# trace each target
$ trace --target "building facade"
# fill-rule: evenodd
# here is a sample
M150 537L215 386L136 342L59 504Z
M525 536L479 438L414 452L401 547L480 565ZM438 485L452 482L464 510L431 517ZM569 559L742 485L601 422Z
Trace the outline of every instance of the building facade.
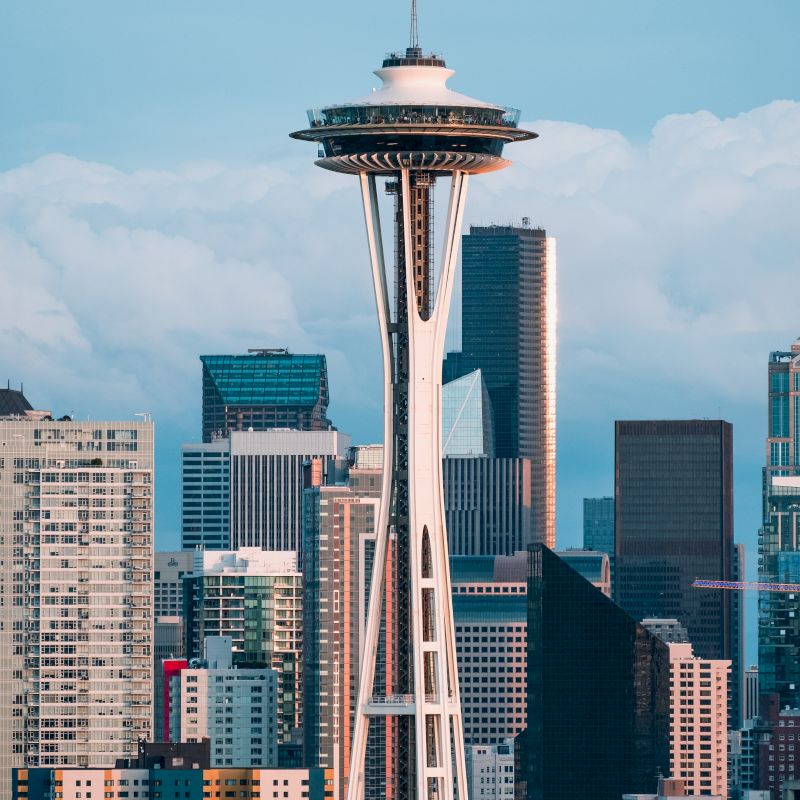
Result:
M443 458L442 467L445 513L449 552L454 555L511 555L525 547L530 538L532 497L531 486L532 460L527 458L451 457Z
M571 567L609 598L612 596L612 580L609 556L605 552L574 549L569 549L565 551L558 551L556 554Z
M153 611L155 617L171 617L183 615L183 593L184 585L183 578L192 571L194 560L194 554L189 551L163 551L154 553L154 600Z
M649 618L641 620L641 624L649 631L665 643L669 644L674 643L689 643L688 633L683 625L676 619L667 619Z
M770 353L768 368L768 433L766 444L764 486L769 487L769 479L773 477L800 476L800 338L791 345L790 351L777 351ZM766 496L767 492L765 488L765 502L764 515L767 516Z
M201 742L207 738L210 743L211 767L278 767L278 673L270 668L237 668L233 663L230 637L207 637L205 641L205 658L177 672L170 680L170 735L173 742Z
M514 744L512 738L494 745L468 745L466 751L469 797L475 800L514 800Z
M540 228L493 225L484 227L471 226L469 234L462 237L462 362L467 369L481 369L491 400L495 424L495 454L502 458L530 457L532 510L531 539L555 547L555 413L556 389L556 241Z
M494 423L490 397L479 369L444 384L442 388L442 456L477 456L489 457L494 456Z
M8 787L11 766L82 766L106 764L135 752L137 738L151 736L153 601L153 425L149 422L76 422L67 417L55 422L45 413L28 412L28 416L0 419L0 599L4 611L0 637L0 782Z
M211 442L202 444L184 444L181 449L181 545L184 550L192 550L199 547L210 550L226 550L230 548L230 444L228 438L218 438Z
M193 573L186 577L185 599L186 651L189 658L203 658L204 641L211 636L231 636L234 663L236 667L271 668L279 675L279 742L288 744L298 739L302 723L302 656L303 640L302 579L294 551L264 551L257 548L244 548L238 551L196 551Z
M614 556L615 548L614 528L615 524L614 497L602 497L600 498L583 498L583 543L584 549L605 552L610 556Z
M332 427L326 416L329 399L326 359L324 355L292 354L283 349L252 349L245 355L207 355L199 357L202 363L202 425L204 442L211 442L215 436L227 436L231 431L264 430L278 428L323 431Z
M303 678L305 707L304 742L305 763L334 769L334 798L344 800L349 779L354 707L357 702L361 653L371 581L381 483L382 448L355 448L347 486L316 486L306 490L304 504L304 645ZM377 718L371 723L367 745L365 798L392 797L392 761L393 722ZM375 685L375 695L391 695L392 664L391 629L392 619L382 625ZM391 610L391 578L386 585L386 606Z
M727 682L730 662L726 660L707 660L694 656L690 643L670 643L669 648L671 675L671 696L670 775L683 780L688 794L728 797L728 720L727 716L728 694Z
M615 566L616 600L633 618L677 618L684 626L699 658L732 660L736 638L733 631L735 592L692 588L694 579L732 580L734 574L733 511L733 446L732 425L721 420L668 420L664 421L617 421L615 441L615 527L616 547ZM740 675L731 674L731 719L738 719Z
M526 728L526 688L527 670L526 553L520 553L512 557L497 557L451 556L451 572L458 669L464 725L464 738L467 746L478 745L489 747L514 737Z
M350 449L350 437L335 431L319 431L273 430L275 431L232 432L230 438L230 467L231 549L256 547L277 551L295 550L300 554L302 534L302 495L307 474L306 464L313 463L310 480L315 485L335 482L337 474Z
M527 729L516 739L516 775L519 797L528 800L557 800L584 796L589 788L593 800L618 800L625 792L654 793L657 774L669 774L670 666L668 646L644 628L551 551L539 544L530 548L527 599Z

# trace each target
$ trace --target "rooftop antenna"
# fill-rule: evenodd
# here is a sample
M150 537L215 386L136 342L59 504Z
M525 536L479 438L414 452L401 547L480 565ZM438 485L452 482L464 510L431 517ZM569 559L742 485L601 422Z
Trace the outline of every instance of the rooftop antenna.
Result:
M419 50L418 21L416 0L411 0L411 11L410 34L410 39L409 48L415 50Z

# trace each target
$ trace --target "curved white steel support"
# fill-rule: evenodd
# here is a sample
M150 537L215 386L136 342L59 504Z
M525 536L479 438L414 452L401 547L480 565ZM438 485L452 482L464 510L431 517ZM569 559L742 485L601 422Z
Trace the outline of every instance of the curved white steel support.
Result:
M390 316L383 247L375 176L362 172L360 178L376 305L381 339L383 363L384 421L383 466L380 504L377 523L375 553L370 587L369 610L361 659L359 688L352 745L347 800L363 800L365 760L369 721L366 709L372 695L381 619L381 604L384 588L388 550L393 458L393 364L391 336L389 330Z
M455 636L442 485L441 454L441 374L445 335L454 281L467 186L467 173L454 172L452 176L439 285L430 318L424 321L418 312L413 270L410 266L412 243L411 179L409 169L402 169L400 176L403 221L408 332L408 524L410 627L413 649L413 695L375 700L372 696L389 541L389 526L393 471L393 367L392 331L375 178L362 171L360 178L384 360L384 447L382 493L371 587L348 785L348 800L363 800L366 748L370 715L385 714L391 702L393 713L415 715L416 800L468 800L461 710L456 659Z

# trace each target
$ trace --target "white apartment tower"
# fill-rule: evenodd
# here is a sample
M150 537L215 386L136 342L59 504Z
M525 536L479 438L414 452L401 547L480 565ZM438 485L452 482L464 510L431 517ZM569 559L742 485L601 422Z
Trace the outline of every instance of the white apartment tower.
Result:
M67 418L54 422L47 412L31 412L0 418L0 603L3 607L0 641L0 782L8 787L10 766L113 766L115 758L135 756L138 738L150 738L152 689L153 427L151 422L77 422Z
M690 643L669 643L671 674L671 714L670 727L671 775L684 781L687 795L708 795L726 797L728 789L727 760L727 706L728 676L731 661L725 660L708 660L695 657Z

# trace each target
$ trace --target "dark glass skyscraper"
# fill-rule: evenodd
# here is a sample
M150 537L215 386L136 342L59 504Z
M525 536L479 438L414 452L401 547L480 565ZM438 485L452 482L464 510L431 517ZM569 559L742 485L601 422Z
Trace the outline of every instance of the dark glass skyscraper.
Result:
M536 544L529 549L527 656L528 681L527 730L517 738L517 797L526 800L572 800L577 797L591 797L595 800L618 800L625 793L654 793L658 774L669 774L670 668L668 647L546 547Z
M555 377L556 273L555 240L539 228L492 225L485 227L472 226L463 239L462 276L462 369L481 369L489 392L495 416L495 454L499 457L527 457L531 459L532 514L531 539L555 546Z
M326 357L319 354L292 354L285 350L258 349L249 351L248 355L205 355L200 357L203 367L203 401L202 412L203 442L210 442L215 435L227 436L232 430L287 428L308 431L330 430L333 426L326 416L329 399Z
M721 420L668 420L664 421L617 421L615 443L615 532L616 544L615 567L616 601L635 618L676 618L686 627L696 655L709 659L732 659L732 593L691 587L695 579L731 580L733 576L733 446L732 425ZM738 697L739 675L731 675L731 719L738 719Z
M763 479L763 523L759 533L759 579L763 581L794 583L800 582L800 452L800 340L796 340L788 351L771 352L768 364L768 420L765 465ZM763 695L776 693L780 699L779 707L797 708L800 704L800 618L796 616L797 598L794 594L762 592L759 596L759 692Z
M583 498L583 545L584 549L604 552L613 557L615 551L614 538L614 499L610 497L603 497L599 498Z

